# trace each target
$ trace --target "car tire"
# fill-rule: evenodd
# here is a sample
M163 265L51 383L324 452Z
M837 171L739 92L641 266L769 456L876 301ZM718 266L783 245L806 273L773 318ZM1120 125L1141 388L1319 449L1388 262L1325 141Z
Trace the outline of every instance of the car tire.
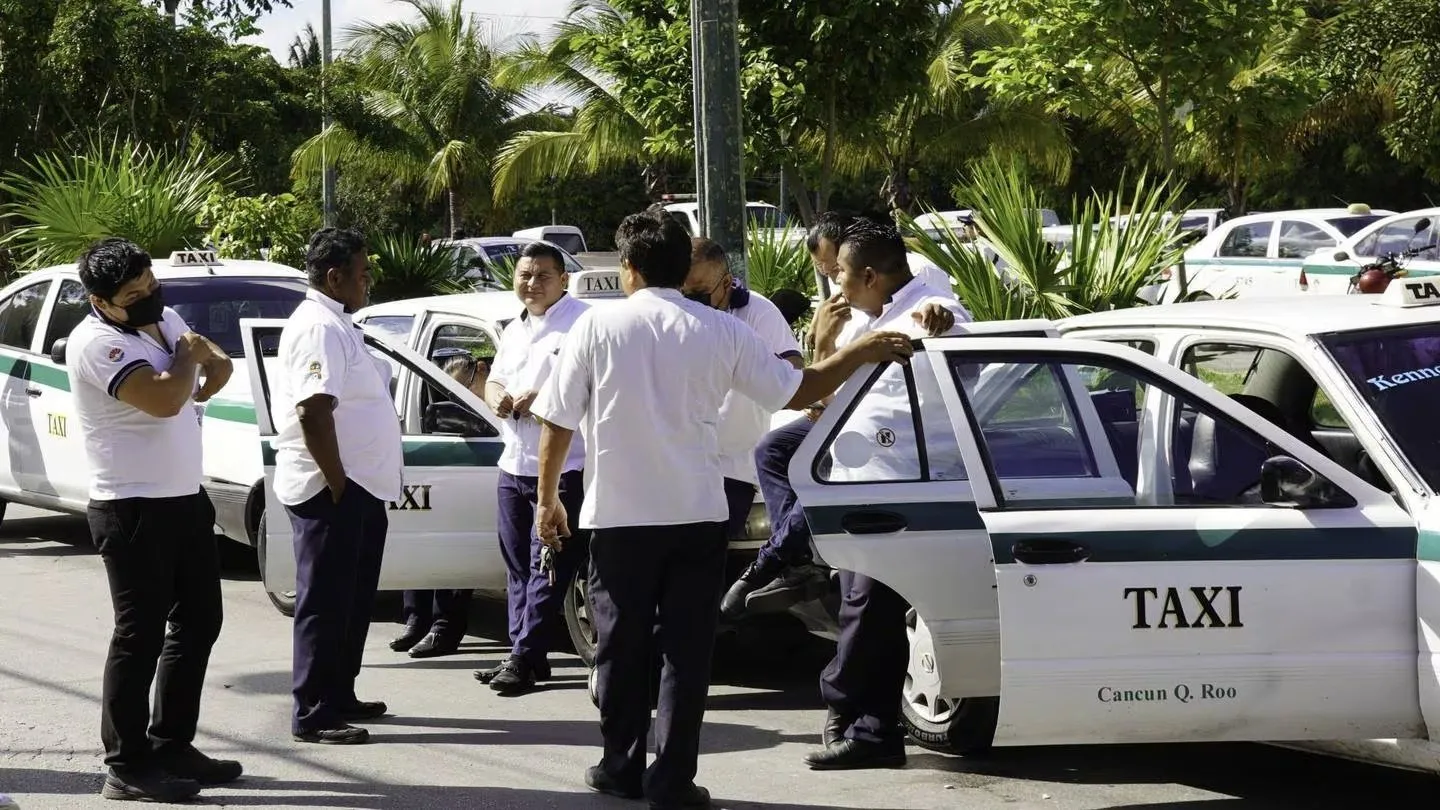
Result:
M923 748L942 753L958 755L972 755L985 752L992 747L998 717L999 697L986 697L957 699L940 697L936 691L939 681L934 671L933 644L929 631L912 607L906 617L907 634L910 644L910 655L901 706L901 724L905 732Z
M1213 296L1206 292L1194 292L1183 299L1187 302L1212 301L1215 300Z
M262 514L258 522L254 544L256 549L262 587L264 586L265 564L267 549L267 517ZM287 617L293 617L295 608L295 600L296 596L294 591L272 592L267 589L266 594L273 606L283 615Z
M587 689L589 697L592 703L597 709L599 708L598 685L598 669L590 668L587 683Z
M588 597L588 569L589 561L587 556L577 568L576 574L567 585L563 606L563 614L566 627L571 643L577 655L585 666L593 668L596 644L596 633L592 619L593 614Z

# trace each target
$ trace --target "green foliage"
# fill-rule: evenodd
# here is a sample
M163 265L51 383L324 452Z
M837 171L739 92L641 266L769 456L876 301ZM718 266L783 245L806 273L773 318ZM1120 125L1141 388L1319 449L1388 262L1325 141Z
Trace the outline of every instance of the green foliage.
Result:
M423 244L418 236L382 234L369 237L374 283L371 290L371 300L376 303L418 297L450 294L465 291L464 286L456 280L454 262L450 251Z
M746 264L747 280L746 285L752 292L768 297L780 289L792 289L813 296L816 291L815 269L804 242L788 239L774 229L758 228L752 221L747 230Z
M302 201L292 194L244 196L228 193L219 188L213 188L201 215L202 222L210 224L209 240L218 250L221 257L257 260L263 258L261 251L267 239L271 246L270 261L296 268L303 268L308 239L321 225L320 211L314 206Z
M73 262L93 241L116 235L130 239L155 256L167 256L176 250L201 247L204 233L200 225L209 187L230 178L228 158L198 150L176 153L116 139L107 142L96 139L80 155L48 154L25 163L25 171L8 173L0 182L0 189L9 199L0 212L11 228L0 244L16 253L17 263L26 269Z

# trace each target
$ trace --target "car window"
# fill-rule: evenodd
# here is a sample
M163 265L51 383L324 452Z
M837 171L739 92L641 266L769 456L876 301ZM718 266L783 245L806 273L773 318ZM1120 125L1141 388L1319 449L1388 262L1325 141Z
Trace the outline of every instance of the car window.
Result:
M1267 257L1270 236L1273 225L1271 221L1255 222L1234 227L1224 240L1218 252L1219 257L1242 257L1263 258Z
M1437 228L1433 218L1425 217L1411 217L1394 221L1357 243L1354 254L1363 257L1378 257L1391 253L1399 253L1412 248L1426 248L1414 258L1425 260L1434 260L1438 259L1436 250ZM1418 232L1416 229L1422 219L1430 220L1428 227Z
M433 375L443 373L432 366L423 371L373 338L367 338L366 343L371 354L389 363L396 374L392 379L392 393L400 375L408 373L420 386L418 400L419 414L403 414L402 422L406 435L448 435L472 438L491 438L499 436L499 430L465 403L452 399L449 393L433 382Z
M0 305L0 344L26 351L30 350L38 327L44 303L52 282L47 280L21 288Z
M290 317L305 297L308 285L302 278L287 278L213 276L201 278L168 279L163 282L165 303L182 317L192 330L214 341L232 358L244 357L240 328L241 319L285 319ZM267 356L273 354L272 347L262 344L262 351Z
M434 358L437 352L449 349L463 349L478 359L482 359L488 362L493 361L496 353L496 347L489 334L478 326L462 324L443 324L436 329L428 351L428 356Z
M382 332L389 339L396 343L408 345L411 332L413 327L414 317L409 315L370 316L358 322L364 326Z
M852 404L817 457L816 481L833 484L967 480L965 467L938 385L932 372L916 373L911 365L886 364L875 371L863 393Z
M1317 251L1336 246L1338 242L1321 228L1311 223L1293 220L1288 220L1282 223L1278 239L1277 254L1279 258L1297 259L1307 257Z
M1186 350L1180 365L1182 370L1198 378L1221 393L1228 395L1241 393L1250 377L1259 366L1262 353L1266 350L1253 346L1212 343L1195 345Z
M49 354L57 340L68 337L71 332L91 311L91 305L82 284L76 279L63 279L50 315L41 350L43 354Z
M1317 387L1309 411L1310 418L1313 425L1318 428L1343 429L1350 429L1322 388Z

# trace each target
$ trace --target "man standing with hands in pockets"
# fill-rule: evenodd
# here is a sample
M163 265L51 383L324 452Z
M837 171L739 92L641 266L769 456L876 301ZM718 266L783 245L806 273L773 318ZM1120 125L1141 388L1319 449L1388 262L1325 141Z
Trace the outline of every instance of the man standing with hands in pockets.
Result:
M536 523L542 543L563 548L570 520L558 487L575 430L582 429L586 444L586 492L577 528L592 531L590 585L598 639L596 658L604 754L584 779L593 790L626 798L646 797L656 810L710 807L709 793L694 782L725 563L727 511L716 428L720 406L732 388L770 410L803 406L832 392L864 363L906 359L912 351L908 336L876 331L804 371L779 357L740 319L684 297L679 290L690 270L691 240L684 228L667 214L648 212L625 218L617 232L625 302L589 312L572 327L551 378L530 410L542 420ZM663 658L656 722L656 759L646 768L652 650L657 646Z

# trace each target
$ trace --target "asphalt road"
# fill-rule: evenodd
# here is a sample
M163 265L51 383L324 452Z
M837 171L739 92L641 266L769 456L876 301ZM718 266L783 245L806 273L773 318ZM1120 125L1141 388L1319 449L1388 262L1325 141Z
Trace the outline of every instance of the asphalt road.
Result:
M233 787L204 793L212 804L266 808L565 808L569 810L622 810L640 805L585 792L581 773L598 758L597 714L584 693L585 671L573 657L562 658L552 687L520 698L502 699L471 680L470 671L500 656L497 604L478 600L464 652L452 658L412 661L385 648L395 630L393 597L382 605L372 632L360 697L387 700L395 716L371 725L374 743L361 747L305 746L288 736L290 624L270 607L257 583L253 555L232 546L226 554L226 625L212 659L199 745L213 755L242 759L248 775ZM804 637L769 633L721 643L703 742L699 776L725 808L755 810L995 808L1239 810L1243 808L1403 808L1440 796L1440 780L1262 746L1232 745L1010 749L970 761L912 749L904 770L822 774L807 772L799 758L816 743L822 715L814 677L829 655L827 644ZM102 566L90 548L83 520L12 507L0 531L0 793L11 793L24 810L102 807L97 703L111 618Z

